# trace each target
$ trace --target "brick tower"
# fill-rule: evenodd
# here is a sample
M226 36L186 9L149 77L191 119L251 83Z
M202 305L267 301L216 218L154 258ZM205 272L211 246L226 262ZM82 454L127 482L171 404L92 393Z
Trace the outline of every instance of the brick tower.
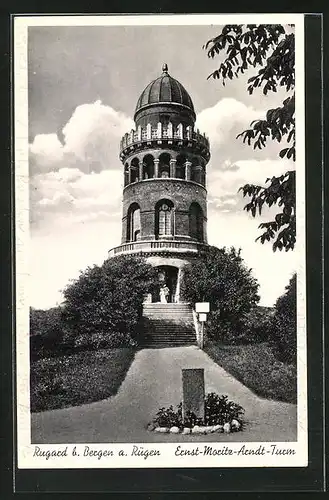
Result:
M160 284L166 284L169 291L167 301L171 303L181 303L180 285L184 266L207 249L207 209L206 166L210 157L209 142L205 135L194 129L196 116L191 98L183 86L168 73L168 67L164 63L161 76L150 83L139 97L134 115L135 129L125 134L121 141L120 158L124 166L122 233L121 245L110 250L109 257L125 254L142 254L154 266L158 267ZM147 298L149 302L159 302L159 296Z

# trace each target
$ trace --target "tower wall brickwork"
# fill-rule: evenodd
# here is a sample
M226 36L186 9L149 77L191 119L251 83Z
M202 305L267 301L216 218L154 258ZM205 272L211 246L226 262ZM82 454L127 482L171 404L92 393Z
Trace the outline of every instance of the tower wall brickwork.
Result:
M141 239L147 240L155 238L155 234L156 220L155 215L157 202L162 199L167 199L173 202L174 209L174 229L172 237L174 239L181 237L190 238L189 215L189 211L192 203L195 202L199 204L203 213L203 226L204 230L203 241L207 241L206 227L207 223L207 193L205 187L193 182L187 182L183 180L167 179L152 179L128 185L124 190L123 197L122 238L122 243L129 241L127 231L128 223L127 219L130 206L135 202L140 207L141 229Z

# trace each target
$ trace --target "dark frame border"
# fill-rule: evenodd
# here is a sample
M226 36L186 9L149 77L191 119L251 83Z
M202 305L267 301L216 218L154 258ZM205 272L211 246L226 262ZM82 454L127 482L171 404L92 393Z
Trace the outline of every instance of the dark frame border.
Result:
M323 487L323 369L323 340L322 284L323 261L322 237L323 225L322 221L324 177L322 158L322 123L321 116L322 96L321 49L322 19L314 14L305 18L306 96L306 183L307 215L306 219L307 237L307 293L308 365L309 451L309 466L305 468L182 469L84 469L83 475L79 469L69 470L17 470L15 463L13 472L6 468L14 457L12 437L15 412L9 413L7 409L12 407L12 396L13 382L11 358L8 353L13 356L14 343L8 332L14 333L12 313L14 292L13 265L14 217L13 208L14 190L10 153L12 127L5 126L0 138L3 161L8 167L1 170L2 202L2 226L3 234L12 236L4 241L2 257L3 266L2 295L2 314L4 331L1 337L3 347L1 351L4 376L2 390L6 403L2 408L2 422L7 431L7 454L5 479L7 492L52 492L56 493L81 492L134 493L149 494L153 492L178 492L277 491L321 491ZM12 75L9 64L11 45L8 18L1 17L1 39L4 57L4 64L1 69L1 115L8 124L12 118L11 99L7 85ZM166 9L157 9L159 13Z

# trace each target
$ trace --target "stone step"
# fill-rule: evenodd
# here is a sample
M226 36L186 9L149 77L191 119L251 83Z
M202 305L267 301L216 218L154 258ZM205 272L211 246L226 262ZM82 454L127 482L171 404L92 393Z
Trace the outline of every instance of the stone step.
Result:
M143 310L148 312L151 311L166 311L170 312L177 311L191 311L190 306L182 307L171 307L168 306L164 307L143 307Z
M142 343L143 347L165 347L191 345L196 345L196 337L194 327L192 311L190 304L186 303L181 303L177 304L173 303L164 304L160 303L148 303L143 305L143 316L144 338Z
M191 306L188 304L173 304L169 303L165 304L149 303L151 304L144 304L143 307L145 309L190 309Z
M149 305L145 305L143 306L143 310L148 311L156 310L171 311L179 311L181 310L188 311L192 310L190 305L185 305L165 304L163 305L151 304Z
M176 332L181 331L189 331L193 328L193 324L185 324L187 323L179 324L174 324L172 323L169 325L158 323L148 322L144 322L144 330L149 330L153 331L157 330L164 331L172 331Z

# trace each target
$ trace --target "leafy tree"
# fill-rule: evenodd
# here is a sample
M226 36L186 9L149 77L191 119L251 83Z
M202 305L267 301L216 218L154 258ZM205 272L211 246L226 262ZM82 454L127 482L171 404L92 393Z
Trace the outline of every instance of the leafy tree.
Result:
M296 305L296 286L297 276L295 273L286 287L286 292L280 297L278 299L275 305L275 311L272 324L271 332L271 343L278 358L282 361L292 363L296 363L297 343L297 329L296 320L297 316Z
M74 346L91 348L127 346L137 342L140 321L142 314L142 305L145 294L153 291L157 283L157 275L155 269L142 258L134 256L121 256L106 260L103 265L90 267L81 274L79 278L68 285L64 291L65 301L63 311L63 318L70 331L64 340Z
M295 38L293 33L288 33L283 25L253 25L225 25L219 35L208 41L204 47L208 52L208 56L213 58L221 52L225 55L218 69L211 73L207 78L221 79L224 86L227 79L232 79L244 73L251 68L255 68L255 74L248 79L248 91L251 95L255 89L261 88L265 96L269 92L276 92L279 86L284 88L290 95L283 101L282 106L267 111L265 119L261 119L251 122L250 128L242 132L237 136L255 148L261 149L266 146L268 138L280 142L285 138L286 144L279 154L280 157L295 160L295 95L293 91L295 86ZM244 196L248 196L251 201L243 208L255 217L257 213L261 214L264 205L272 206L276 204L281 210L275 215L274 220L260 224L259 228L265 231L256 239L262 242L273 240L273 250L293 250L296 240L295 187L295 170L289 170L283 175L266 179L265 186L246 184L240 188Z
M41 310L33 308L30 308L30 336L31 358L35 358L48 356L59 353L62 346L61 340L62 342L65 327L62 321L62 312L60 307L55 307L45 310Z
M239 251L236 251L233 247L229 250L222 248L210 247L209 251L197 260L187 266L184 270L184 277L182 285L182 293L187 300L193 303L201 301L210 302L211 311L207 323L207 332L210 337L226 342L233 343L239 341L239 336L242 332L244 317L259 300L258 291L259 286L256 280L251 274L251 270L246 267Z

